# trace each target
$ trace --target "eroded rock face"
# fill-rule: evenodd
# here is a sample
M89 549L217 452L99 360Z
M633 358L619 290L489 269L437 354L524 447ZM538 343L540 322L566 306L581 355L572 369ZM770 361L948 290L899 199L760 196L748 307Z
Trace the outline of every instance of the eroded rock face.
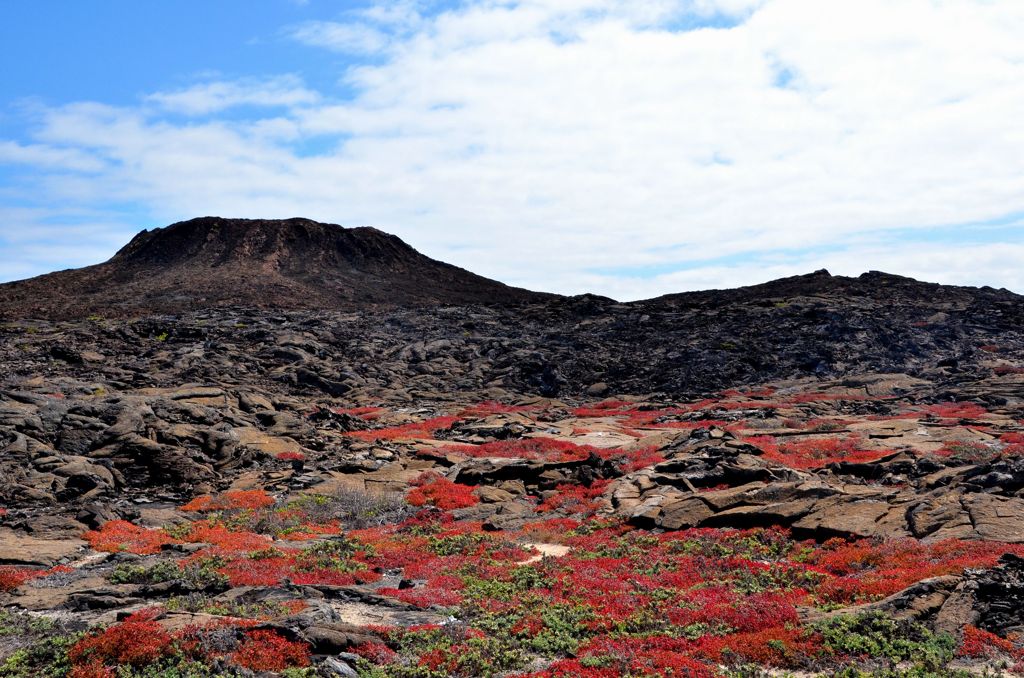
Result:
M778 525L788 527L794 535L821 540L836 537L918 538L928 541L957 538L1024 543L1023 509L1015 474L1002 469L1016 468L1017 460L997 459L933 470L934 460L898 454L881 455L876 463L852 465L839 461L817 471L796 470L764 458L755 446L738 441L732 433L720 432L715 438L699 428L688 439L667 444L668 460L615 480L606 492L612 506L635 525L671 529L695 527L721 527L744 528ZM862 465L871 465L876 482L864 482ZM876 481L899 476L900 484L883 484ZM986 478L986 483L971 482L977 478Z

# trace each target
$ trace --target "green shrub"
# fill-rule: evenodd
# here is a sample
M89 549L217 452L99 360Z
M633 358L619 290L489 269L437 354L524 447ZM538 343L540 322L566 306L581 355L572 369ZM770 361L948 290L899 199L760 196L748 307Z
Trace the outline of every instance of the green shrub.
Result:
M910 661L914 663L914 669L929 672L939 671L953 659L956 643L952 636L945 634L935 634L920 623L895 619L877 611L854 616L845 614L814 625L814 630L821 634L823 647L837 654L891 664ZM850 677L858 675L854 672Z

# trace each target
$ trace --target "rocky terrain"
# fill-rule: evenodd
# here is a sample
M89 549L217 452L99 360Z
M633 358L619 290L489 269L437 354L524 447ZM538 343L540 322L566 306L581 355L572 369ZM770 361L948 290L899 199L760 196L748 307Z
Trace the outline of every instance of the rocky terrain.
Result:
M385 233L295 221L276 222L200 219L141 234L107 264L0 286L0 479L0 677L403 676L1011 676L1024 670L1024 298L1003 290L936 286L878 272L847 279L820 272L742 289L682 294L629 304L593 296L565 298L516 290L427 259Z

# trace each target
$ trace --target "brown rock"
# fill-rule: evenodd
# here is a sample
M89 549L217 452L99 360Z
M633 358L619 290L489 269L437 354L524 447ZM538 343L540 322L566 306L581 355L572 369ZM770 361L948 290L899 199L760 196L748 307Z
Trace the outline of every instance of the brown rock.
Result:
M312 645L312 652L316 654L332 655L347 651L351 647L380 640L376 636L367 633L365 628L344 624L335 624L328 626L312 626L306 629L301 633L301 637Z
M30 537L10 530L0 529L0 564L15 564L51 566L61 561L70 559L78 554L86 545L83 540L71 538L49 539Z
M1013 498L1007 498L984 494L977 494L965 498L965 504L977 534L981 539L1014 543L1024 542L1024 500Z
M840 497L820 501L810 513L793 524L793 529L799 533L811 533L816 537L842 536L847 537L891 536L892 526L883 520L889 514L891 507L887 502L872 500L863 500L849 501Z
M705 502L697 498L688 498L667 503L661 508L661 512L655 522L657 526L672 530L695 527L714 513Z
M477 496L483 503L501 503L511 501L515 499L515 495L504 490L491 486L480 486L473 490L473 494Z

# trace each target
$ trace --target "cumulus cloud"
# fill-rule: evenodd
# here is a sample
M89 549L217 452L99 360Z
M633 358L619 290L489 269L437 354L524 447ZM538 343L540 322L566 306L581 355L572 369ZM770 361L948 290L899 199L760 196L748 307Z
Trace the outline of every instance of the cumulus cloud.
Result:
M353 225L374 225L396 233L429 254L513 284L570 293L592 291L620 298L645 297L697 287L725 287L828 266L840 272L880 269L941 281L1024 287L1017 267L998 256L1024 244L1019 231L1002 230L998 242L927 244L932 229L959 225L969 235L975 225L1024 213L1024 138L1019 121L1024 94L1024 4L1010 1L863 0L856 4L802 0L561 0L479 1L436 13L410 2L380 3L344 22L307 24L287 29L294 40L321 48L378 55L346 70L341 90L312 92L297 77L203 84L188 90L153 95L137 108L84 103L46 110L31 141L47 196L90 207L114 197L145 206L156 220L211 214L270 217L302 215ZM48 175L45 154L59 150L96 163L88 173ZM239 118L217 114L237 104L276 105L275 111ZM206 116L181 124L163 110Z

